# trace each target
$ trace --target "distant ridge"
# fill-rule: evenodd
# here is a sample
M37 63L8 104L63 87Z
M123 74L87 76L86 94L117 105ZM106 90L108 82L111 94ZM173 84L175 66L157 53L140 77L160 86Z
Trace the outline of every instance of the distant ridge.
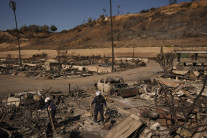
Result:
M116 48L122 47L126 48L128 47L151 46L163 46L196 47L207 47L207 0L203 0L195 2L189 2L171 5L158 8L151 8L151 10L143 10L142 13L113 16L114 34L114 43ZM50 35L48 37L27 39L21 38L21 45L22 49L65 49L106 48L111 47L110 36L110 21L108 17L105 17L76 27L70 30L64 31ZM0 32L0 51L17 50L16 42L16 38L7 32Z

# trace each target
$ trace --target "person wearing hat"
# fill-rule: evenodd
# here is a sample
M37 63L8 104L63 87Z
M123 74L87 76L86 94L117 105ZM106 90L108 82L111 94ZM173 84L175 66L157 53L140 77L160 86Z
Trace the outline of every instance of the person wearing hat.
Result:
M43 110L47 108L49 119L49 123L48 126L50 130L53 126L54 129L55 116L56 112L56 108L50 97L46 97L45 100L45 104L46 102L45 106L40 110Z
M97 104L95 105L94 114L94 121L97 122L97 118L98 112L100 112L101 120L103 123L104 121L104 111L103 104L105 107L105 111L107 107L105 98L101 95L101 92L97 90L96 93L96 95L93 100L91 104L92 107L93 104Z

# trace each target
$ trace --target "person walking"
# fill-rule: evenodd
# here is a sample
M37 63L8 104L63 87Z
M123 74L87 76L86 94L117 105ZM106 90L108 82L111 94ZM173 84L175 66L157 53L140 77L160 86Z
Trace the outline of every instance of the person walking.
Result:
M104 108L106 111L107 108L106 101L104 97L102 96L100 91L98 89L96 92L96 95L93 100L90 106L94 105L92 104L97 104L95 105L94 114L94 121L97 122L98 122L97 119L98 112L100 112L101 119L100 122L101 120L103 124L104 122Z

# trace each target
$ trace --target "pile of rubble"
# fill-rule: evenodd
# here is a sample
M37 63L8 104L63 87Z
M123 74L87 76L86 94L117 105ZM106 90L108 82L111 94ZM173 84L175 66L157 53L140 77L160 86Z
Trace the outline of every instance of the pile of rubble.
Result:
M20 93L11 94L5 97L1 97L0 110L0 133L2 137L12 137L23 136L42 137L46 136L63 137L112 137L152 137L156 136L161 137L206 137L206 126L207 122L206 118L207 112L206 91L205 89L207 77L204 79L194 81L190 80L180 81L181 80L168 79L160 77L157 77L150 80L141 81L140 83L127 84L127 88L120 88L118 92L123 92L124 96L119 94L115 95L109 92L107 96L107 101L108 109L105 113L105 124L102 125L94 122L92 116L94 107L90 108L90 104L94 96L94 89L92 88L83 90L78 88L68 92L51 91L51 89L45 90L28 91ZM52 133L49 133L47 127L48 120L48 115L47 111L39 111L44 105L44 97L52 97L57 109L55 128ZM104 79L104 82L111 80L109 82L125 84L120 77L111 77ZM135 93L132 93L131 89L133 89Z
M89 109L89 105L92 97L90 93L91 89L85 90L77 89L66 93L58 91L52 91L48 90L42 90L30 91L19 93L11 94L8 96L1 97L0 110L0 137L44 137L48 136L61 137L75 137L79 136L94 137L101 137L101 135L105 135L111 127L114 122L111 119L118 117L118 112L114 109L109 108L105 114L106 121L107 123L103 126L94 122ZM48 114L46 110L39 111L44 105L44 97L52 97L53 101L56 106L56 119L55 130L49 133L47 126L49 120L48 118Z
M22 59L22 67L19 66L19 62L18 59L10 58L12 57L1 59L0 62L0 74L8 74L34 78L39 79L63 79L75 77L85 77L90 76L96 74L100 74L107 73L111 72L111 58L107 57L95 56L66 56L60 55L55 58L57 59L48 59L47 54L43 53L38 55L33 55L32 58L28 58ZM116 71L125 70L130 68L134 68L144 66L146 66L146 62L137 58L130 59L126 58L124 59L116 59L115 69Z
M145 99L154 103L154 107L147 108L143 108L140 113L148 127L155 123L157 128L155 130L151 135L167 137L171 136L176 137L207 137L206 129L207 121L206 117L207 113L207 100L206 102L207 94L205 90L207 76L205 79L197 80L184 80L180 80L168 79L159 77L153 79L141 82L139 91L141 92L140 98Z

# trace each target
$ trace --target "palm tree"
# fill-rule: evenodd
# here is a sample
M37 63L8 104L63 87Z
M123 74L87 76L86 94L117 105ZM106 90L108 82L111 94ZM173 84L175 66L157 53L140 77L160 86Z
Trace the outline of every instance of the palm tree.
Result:
M10 0L9 7L13 10L15 18L16 27L17 33L17 37L19 52L19 57L20 63L20 67L22 67L21 54L21 53L20 50L21 52L20 48L20 44L19 39L20 39L19 35L18 24L17 26L16 12L15 13L16 7L16 2L14 0Z
M118 16L120 13L119 8L120 10L120 5L118 5Z
M101 9L104 11L105 15L105 18L107 16L106 13L106 9L105 8Z

